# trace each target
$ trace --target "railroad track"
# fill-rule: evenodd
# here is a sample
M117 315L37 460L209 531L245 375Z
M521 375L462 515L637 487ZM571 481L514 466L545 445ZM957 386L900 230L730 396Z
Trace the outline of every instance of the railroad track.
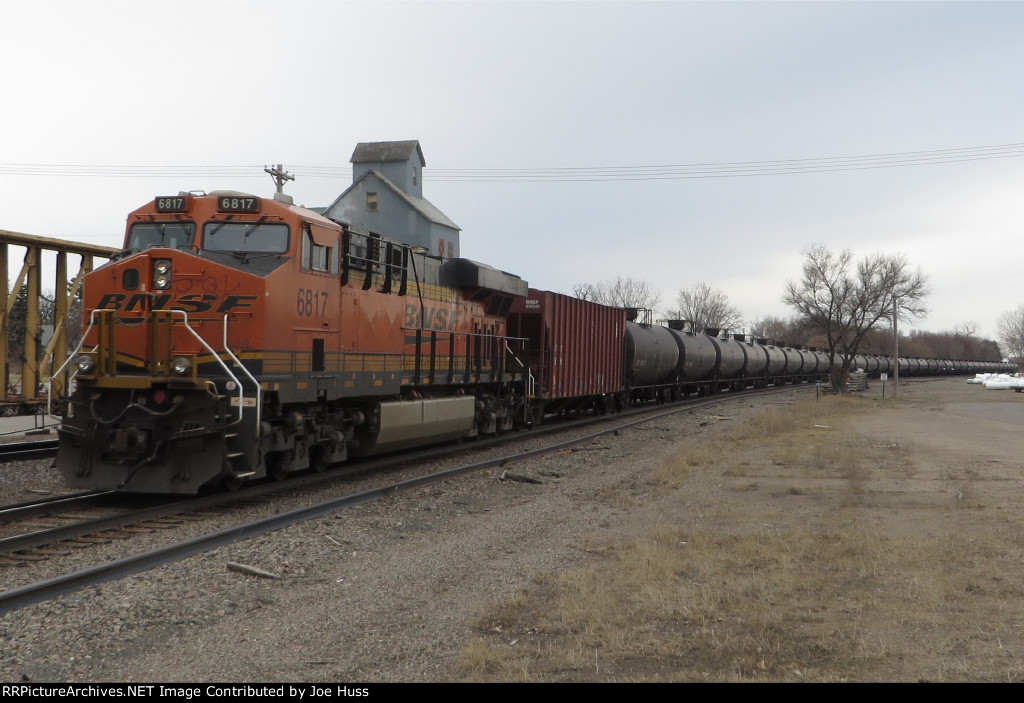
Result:
M162 499L149 499L154 504L147 508L125 507L126 496L108 492L91 492L26 502L19 506L0 508L0 538L0 566L16 565L58 554L63 552L32 552L33 549L60 544L64 545L85 546L100 535L144 524L156 529L167 526L159 520L204 507L202 499L193 500L194 507L184 507L181 501ZM74 541L85 538L86 542L78 543ZM132 497L132 502L138 502L138 497Z
M0 463L26 459L40 459L55 456L58 448L59 440L54 439L28 441L0 444Z
M129 538L138 531L149 532L171 528L184 523L187 515L235 502L269 501L275 493L285 490L310 488L321 483L348 477L355 473L380 479L373 487L315 503L289 511L270 515L72 573L58 576L0 593L0 612L39 602L92 585L112 580L331 513L389 495L469 473L514 463L543 454L560 450L672 414L692 411L748 398L751 393L732 393L710 399L685 401L667 406L647 406L625 413L547 425L535 432L506 435L457 447L445 446L394 457L384 457L345 467L342 471L309 474L286 481L251 486L234 492L176 500L124 513L86 520L60 528L50 528L0 540L0 556L12 564L66 554L66 549L56 549L53 545L107 542L115 538ZM510 453L396 481L388 479L380 470L397 466L412 467L428 459L442 458L467 449L486 449L518 439L585 429L599 423L601 429L567 439L559 438L538 448ZM788 386L772 391L758 391L757 396L808 390L814 386Z

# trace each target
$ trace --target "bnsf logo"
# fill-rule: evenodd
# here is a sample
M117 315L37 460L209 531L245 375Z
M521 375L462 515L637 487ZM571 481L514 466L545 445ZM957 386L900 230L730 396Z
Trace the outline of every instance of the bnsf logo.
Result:
M416 305L407 305L404 327L411 329L419 328L440 331L454 331L462 320L462 315L461 311L429 306L423 306L422 313Z
M103 296L98 305L97 309L110 309L128 312L133 311L146 311L168 309L180 310L190 313L200 313L212 311L219 313L225 313L238 309L250 308L257 297L253 295L228 295L223 298L212 294L189 294L174 298L169 294L151 296L145 293L125 294L111 293Z

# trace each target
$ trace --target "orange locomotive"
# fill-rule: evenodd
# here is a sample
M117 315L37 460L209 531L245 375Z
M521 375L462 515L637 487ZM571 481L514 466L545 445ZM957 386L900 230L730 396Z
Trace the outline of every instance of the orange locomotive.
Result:
M57 466L71 487L166 493L195 493L202 487L239 484L309 468L318 470L348 457L499 431L529 421L527 354L522 340L506 338L506 317L514 300L527 294L527 284L517 277L465 259L441 259L367 233L360 233L286 201L230 192L160 197L129 215L123 254L86 276L84 290L85 333L61 437Z

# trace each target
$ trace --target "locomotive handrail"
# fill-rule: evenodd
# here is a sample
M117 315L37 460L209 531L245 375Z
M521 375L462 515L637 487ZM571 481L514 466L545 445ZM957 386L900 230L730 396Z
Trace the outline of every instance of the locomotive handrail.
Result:
M89 324L72 353L68 355L64 362L56 371L51 373L47 382L47 414L56 419L60 419L59 416L54 415L51 410L52 395L52 382L54 377L59 375L64 369L77 355L80 351L89 333L92 329L95 323L95 316L99 309L91 310ZM78 372L77 367L74 372L68 377L68 387Z
M184 326L217 361L233 381L237 384L239 391L239 417L237 421L241 422L244 406L244 389L241 382L220 357L190 325L187 312L183 310L171 310L171 314L180 313L183 317ZM51 374L46 383L47 387L47 414L53 417L58 418L52 411L52 382L77 355L81 350L85 340L95 324L95 316L101 309L95 309L90 312L89 323L78 344L73 351L59 368ZM227 317L225 313L223 339L225 351L229 354L231 358L244 372L253 383L256 389L256 423L257 431L260 426L261 418L261 390L257 381L229 347L227 341ZM69 385L78 373L77 369L71 375L68 380Z
M409 259L409 247L385 240L377 234L358 232L348 229L343 241L341 281L343 286L348 283L350 270L355 269L364 271L363 290L369 290L373 285L375 275L382 275L383 279L380 284L380 292L391 294L394 280L399 280L398 295L405 295L407 290L406 269ZM365 254L361 255L356 251L357 242L362 245ZM394 254L396 250L401 251L401 261L396 261ZM380 252L384 252L383 259Z
M223 337L223 345L225 350L254 384L256 391L256 428L257 436L259 436L261 423L261 389L259 383L229 347L227 338L228 314L224 314ZM242 406L240 401L240 413ZM241 390L241 382L239 386Z
M221 366L232 380L237 384L239 393L239 416L237 422L241 422L243 416L244 406L244 390L240 381L231 371L219 354L215 352L202 336L200 335L190 326L187 312L183 310L173 309L168 312L175 313L179 313L183 316L184 326L216 360ZM225 348L234 360L237 361L237 357L227 348L226 339L226 321L225 323ZM257 416L259 416L259 408L257 404Z
M505 349L512 358L520 367L526 371L527 379L527 397L533 397L535 393L535 380L531 369L529 368L522 362L511 348L506 337L505 340Z

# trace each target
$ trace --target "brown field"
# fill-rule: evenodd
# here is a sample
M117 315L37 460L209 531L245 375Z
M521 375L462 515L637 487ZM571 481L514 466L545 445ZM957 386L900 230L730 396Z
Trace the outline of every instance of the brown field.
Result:
M629 515L632 532L615 538L583 537L578 547L595 557L567 570L540 574L513 598L493 604L462 647L457 671L467 681L1024 681L1024 395L948 380L907 382L894 402L891 381L882 400L880 382L851 397L824 396L794 405L773 405L723 431L680 441L640 490L606 497Z

